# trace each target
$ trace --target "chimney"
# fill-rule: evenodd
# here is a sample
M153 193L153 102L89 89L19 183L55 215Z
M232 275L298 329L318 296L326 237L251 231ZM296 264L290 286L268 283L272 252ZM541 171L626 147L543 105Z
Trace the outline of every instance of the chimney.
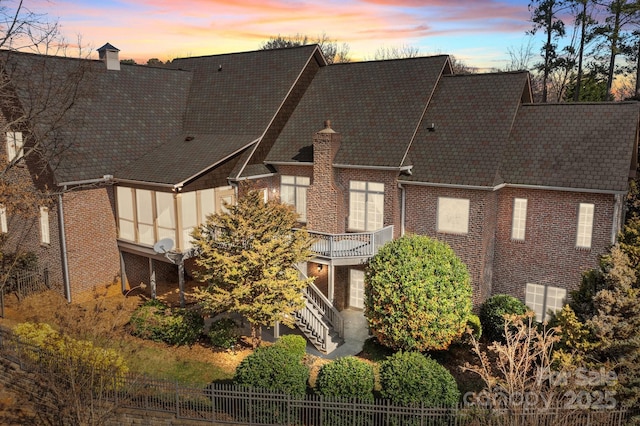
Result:
M333 163L341 142L341 135L332 129L329 121L327 119L324 129L316 133L313 138L313 181L308 190L307 201L307 229L315 231L333 233L345 233L345 219L343 195L343 191L337 183Z
M108 43L97 49L99 53L99 59L105 62L107 70L120 70L119 51L120 50Z

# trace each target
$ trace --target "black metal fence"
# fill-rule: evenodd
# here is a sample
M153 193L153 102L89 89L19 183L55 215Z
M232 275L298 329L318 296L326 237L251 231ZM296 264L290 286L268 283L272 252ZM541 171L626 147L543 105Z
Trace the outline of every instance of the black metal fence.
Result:
M9 272L5 283L0 289L0 316L4 318L4 308L5 296L9 294L15 294L19 301L27 296L50 288L49 275L48 267L42 267L36 266L31 268L19 269Z
M219 424L268 425L358 426L399 425L434 426L448 425L457 426L503 425L516 426L580 426L584 425L619 426L627 424L627 412L621 408L596 410L559 407L512 411L492 411L463 405L452 407L431 407L422 405L404 406L392 404L389 400L364 401L360 400L331 398L315 395L296 397L283 393L225 384L214 383L205 388L196 388L134 374L113 378L112 384L101 389L100 400L109 400L115 408L144 411L148 416L153 412L171 414L177 419ZM22 370L43 372L41 357L32 355L37 349L18 340L7 330L0 329L0 355L18 364Z

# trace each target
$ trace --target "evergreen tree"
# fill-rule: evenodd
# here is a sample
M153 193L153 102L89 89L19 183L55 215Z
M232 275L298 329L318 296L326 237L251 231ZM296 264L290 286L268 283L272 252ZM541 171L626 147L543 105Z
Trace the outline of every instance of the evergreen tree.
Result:
M291 207L275 201L264 202L261 193L257 191L250 191L240 198L236 206L228 206L228 212L209 216L206 223L193 231L194 246L200 251L195 261L199 269L194 272L195 276L211 285L206 289L195 289L194 295L202 304L205 310L215 313L224 311L238 313L244 316L252 327L252 342L255 348L261 343L261 326L271 326L278 322L288 326L294 326L293 312L303 308L305 304L302 291L311 281L301 279L295 265L309 259L312 240L305 230L293 231L298 216Z

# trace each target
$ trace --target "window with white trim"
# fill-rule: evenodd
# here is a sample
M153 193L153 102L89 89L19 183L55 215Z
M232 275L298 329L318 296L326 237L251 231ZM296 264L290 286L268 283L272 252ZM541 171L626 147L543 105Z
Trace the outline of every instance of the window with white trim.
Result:
M364 309L364 271L356 269L350 269L350 278L349 282L350 286L349 291L349 306L355 308L360 309Z
M579 207L578 216L576 246L579 248L591 248L593 224L594 208L594 204L580 203Z
M457 234L468 234L469 222L470 200L457 198L439 197L438 200L437 225L437 231L439 232Z
M165 192L155 192L157 231L157 237L158 241L167 238L175 240L176 230L175 207L173 193Z
M384 184L380 183L360 181L350 181L349 194L349 229L356 231L374 231L382 228L384 220Z
M301 222L307 222L306 212L307 214L307 191L310 184L310 178L308 177L281 175L280 202L294 206L299 216L298 220Z
M549 311L556 312L562 309L566 296L566 289L561 288L530 283L527 283L526 290L525 303L531 310L535 312L537 321L545 321L549 320Z
M7 218L6 208L4 205L0 205L0 233L8 233Z
M23 143L22 132L6 132L6 145L8 161L12 161L15 159L19 159L23 157L24 153L24 147Z
M116 188L118 223L118 237L125 240L132 241L136 241L135 234L135 222L134 199L134 189L132 188L117 186Z
M154 210L153 195L152 191L138 189L135 191L136 195L136 204L138 239L140 243L151 245L155 244L154 225Z
M42 244L50 244L50 239L49 216L49 208L42 206L39 208L40 212L40 234L41 238L40 240Z
M524 241L525 239L526 219L527 209L527 199L515 198L514 201L513 208L512 229L511 240Z

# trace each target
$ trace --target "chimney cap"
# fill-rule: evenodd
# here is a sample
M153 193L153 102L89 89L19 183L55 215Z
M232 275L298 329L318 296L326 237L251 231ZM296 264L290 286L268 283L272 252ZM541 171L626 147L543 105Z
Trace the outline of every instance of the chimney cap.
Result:
M109 43L108 42L101 47L97 49L98 52L109 51L115 51L119 52L120 50Z
M336 133L331 127L331 121L329 120L325 120L324 122L324 126L323 130L322 130L317 133Z

